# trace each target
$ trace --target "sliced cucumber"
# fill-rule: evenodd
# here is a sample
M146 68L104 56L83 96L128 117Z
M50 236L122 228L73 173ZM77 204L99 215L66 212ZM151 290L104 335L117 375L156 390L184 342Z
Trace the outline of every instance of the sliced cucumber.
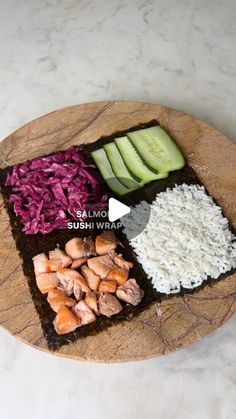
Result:
M167 133L159 126L149 128L140 130L128 133L127 135L133 144L137 149L143 159L151 168L160 172L167 172L180 169L185 165L185 162L182 154L175 143Z
M128 137L125 136L115 139L115 142L119 150L126 165L130 171L135 176L140 179L140 184L143 185L152 181L163 178L168 177L168 173L159 173L157 174L151 171L143 162L140 156L135 148L132 144Z
M101 148L92 152L91 154L104 180L107 184L110 189L116 194L120 196L130 192L130 190L121 183L119 181L116 177L113 171L105 151Z
M128 188L135 189L139 188L141 185L133 178L128 170L120 153L115 143L113 142L111 143L105 144L103 147L105 150L113 171L116 176L121 183Z

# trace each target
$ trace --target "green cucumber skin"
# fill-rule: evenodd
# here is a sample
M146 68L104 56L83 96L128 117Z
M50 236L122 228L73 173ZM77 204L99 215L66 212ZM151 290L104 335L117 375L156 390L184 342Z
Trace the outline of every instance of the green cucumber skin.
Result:
M149 128L145 129L128 133L126 134L136 148L144 160L151 168L160 172L167 172L180 169L184 167L185 163L184 159L182 154L175 143L167 133L159 126Z
M103 147L107 155L109 161L111 165L113 171L116 176L121 183L128 188L133 190L138 188L142 186L141 185L135 181L135 180L130 174L118 149L115 143L113 142L111 143L105 144Z
M131 142L127 137L121 137L114 140L121 154L126 165L130 171L135 176L140 179L140 184L143 185L155 180L163 178L168 177L168 173L160 173L156 174L147 168L138 154L138 153Z
M110 189L116 194L120 196L126 194L131 191L123 185L123 184L119 182L117 178L116 178L109 161L105 152L102 148L91 153L91 155L97 166L104 180L107 184Z

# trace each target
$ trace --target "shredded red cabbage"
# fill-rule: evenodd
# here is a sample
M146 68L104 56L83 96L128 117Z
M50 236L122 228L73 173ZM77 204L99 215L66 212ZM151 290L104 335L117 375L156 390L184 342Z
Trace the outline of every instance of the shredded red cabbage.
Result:
M94 172L95 166L87 162L85 156L74 147L72 147L63 152L57 152L45 157L36 158L31 161L18 165L14 166L10 174L9 172L5 185L11 187L10 201L13 205L15 214L19 217L24 226L22 231L28 234L34 234L38 233L47 234L56 229L65 229L69 220L79 218L75 215L77 211L93 211L102 210L107 208L107 197L102 194L99 181Z

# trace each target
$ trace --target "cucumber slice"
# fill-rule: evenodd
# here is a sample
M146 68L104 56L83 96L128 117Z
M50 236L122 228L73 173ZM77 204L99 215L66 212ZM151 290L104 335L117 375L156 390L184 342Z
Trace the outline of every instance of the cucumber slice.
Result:
M131 176L117 147L115 143L113 142L111 143L105 144L103 147L105 150L108 158L112 167L113 172L121 183L128 188L135 189L139 188L141 185L138 184L135 179Z
M180 169L185 165L185 162L182 154L175 143L167 133L159 126L153 127L128 133L127 135L133 144L137 149L143 159L151 168L160 172L167 172Z
M132 144L128 137L125 136L115 139L115 142L119 150L126 165L130 171L135 176L140 179L140 184L143 185L152 181L163 178L168 177L168 173L159 173L157 174L148 169L148 168L143 162L140 156L135 148Z
M116 194L120 196L130 192L130 189L127 188L116 178L109 161L105 152L102 148L92 152L91 155L95 162L104 180L107 184L110 189Z

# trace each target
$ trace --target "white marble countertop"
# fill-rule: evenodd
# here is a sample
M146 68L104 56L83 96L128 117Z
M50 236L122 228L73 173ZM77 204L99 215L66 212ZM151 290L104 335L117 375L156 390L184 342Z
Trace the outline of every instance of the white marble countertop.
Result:
M0 135L2 139L27 121L58 108L89 101L112 99L148 101L172 106L187 111L218 128L232 139L236 138L235 110L236 102L236 42L236 0L129 0L66 0L0 0L0 87ZM130 418L143 419L232 419L236 417L236 316L211 336L186 349L162 358L142 362L116 365L103 365L82 363L54 357L40 352L27 346L0 330L0 404L3 419L21 419L35 418L64 419L75 417L90 419Z

